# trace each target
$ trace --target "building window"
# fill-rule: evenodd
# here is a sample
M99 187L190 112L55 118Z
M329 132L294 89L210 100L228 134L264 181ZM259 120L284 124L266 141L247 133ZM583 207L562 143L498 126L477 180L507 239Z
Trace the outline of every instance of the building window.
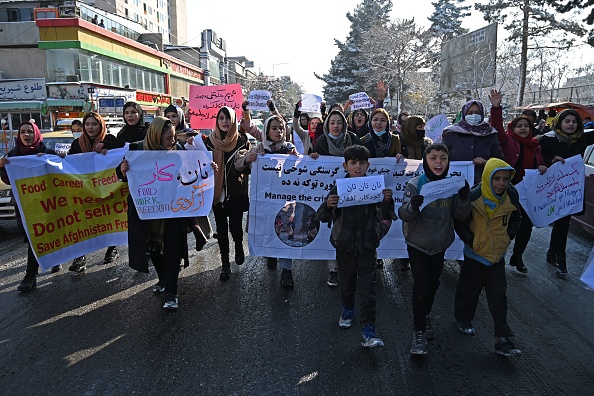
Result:
M125 8L125 16L128 17L129 17L129 13L128 8Z

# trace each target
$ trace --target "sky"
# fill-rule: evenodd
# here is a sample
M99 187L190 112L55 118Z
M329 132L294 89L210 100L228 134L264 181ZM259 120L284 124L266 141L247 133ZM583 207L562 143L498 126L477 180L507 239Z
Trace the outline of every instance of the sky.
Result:
M305 93L322 94L323 82L314 76L314 72L320 75L327 74L330 64L338 52L334 38L344 42L350 31L350 23L346 16L347 12L353 13L360 0L303 0L285 3L281 9L277 0L226 0L224 6L218 7L204 1L187 0L187 8L189 45L200 46L201 32L205 29L211 29L227 43L227 56L244 56L255 63L252 72L278 76L289 75L294 82L300 83ZM393 0L393 9L389 20L414 18L420 26L429 27L430 23L427 18L435 11L430 0L414 0L414 7L409 1ZM472 15L464 19L462 26L472 31L487 25L481 14L471 9ZM499 42L503 32L500 26L498 34Z

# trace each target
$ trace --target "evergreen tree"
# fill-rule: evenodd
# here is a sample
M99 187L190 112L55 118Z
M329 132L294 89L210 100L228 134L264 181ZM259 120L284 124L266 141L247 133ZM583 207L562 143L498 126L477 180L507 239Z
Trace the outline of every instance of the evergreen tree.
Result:
M468 29L462 28L461 26L463 18L470 15L469 10L471 6L462 6L461 4L464 0L440 0L432 3L435 9L432 15L428 19L432 24L430 28L431 33L436 37L440 38L444 41L448 41L457 36L468 33Z
M594 1L590 0L549 0L545 1L555 7L558 11L562 13L566 13L572 11L586 17L582 21L589 25L594 25ZM594 29L590 29L588 33L588 44L594 47Z
M349 94L364 90L365 80L361 73L356 72L364 67L358 57L361 50L362 37L376 24L387 21L389 13L392 9L392 0L363 0L355 9L353 14L349 13L346 16L351 23L351 30L347 38L344 42L335 39L335 44L339 47L339 52L331 64L330 71L322 76L317 75L315 76L324 82L324 100L330 104L337 102L346 100Z

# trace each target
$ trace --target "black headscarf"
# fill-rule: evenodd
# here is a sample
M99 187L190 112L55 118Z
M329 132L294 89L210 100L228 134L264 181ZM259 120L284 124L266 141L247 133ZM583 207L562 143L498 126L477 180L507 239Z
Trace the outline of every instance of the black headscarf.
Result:
M144 122L144 114L143 110L139 104L131 101L124 104L123 110L124 114L128 107L134 107L137 111L139 115L139 119L136 124L132 125L128 124L124 116L123 115L125 126L118 132L117 138L122 141L130 143L139 141L144 140L148 126L150 124Z

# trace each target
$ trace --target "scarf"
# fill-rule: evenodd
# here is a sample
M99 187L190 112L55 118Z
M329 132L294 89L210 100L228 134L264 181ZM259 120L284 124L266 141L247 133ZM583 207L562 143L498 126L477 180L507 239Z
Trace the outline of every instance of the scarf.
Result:
M480 187L487 216L489 220L491 219L498 206L504 202L507 196L507 191L504 191L502 195L496 195L492 188L491 179L495 172L502 170L507 170L511 171L510 179L513 179L515 172L514 168L512 167L504 161L497 158L492 158L487 161L481 179L481 185Z
M492 133L498 133L490 125L489 123L485 122L485 116L484 107L481 101L475 100L471 100L466 103L463 107L461 113L461 119L455 124L462 128L467 133L472 134L476 136L484 136L488 135ZM465 120L466 114L468 110L474 103L479 107L481 116L481 122L477 125L471 125Z
M584 134L584 130L579 115L575 110L569 109L565 109L557 114L557 116L553 119L552 124L552 129L556 136L559 141L570 145L574 143ZM568 114L576 116L576 120L578 120L578 127L576 131L572 134L568 134L562 131L561 126L561 122Z
M43 138L39 129L35 123L29 122L24 122L19 125L18 131L20 131L21 126L25 125L30 125L33 129L33 138L32 145L28 146L24 144L19 136L16 140L16 145L21 156L22 155L27 155L34 154L39 152L39 147L43 140Z
M424 137L419 138L417 135L417 126L422 125L425 123L423 119L419 117L413 116L408 118L402 123L401 138L403 139L407 149L408 149L408 158L418 160L423 158L423 147L425 142Z
M104 119L98 113L92 112L88 112L83 119L83 133L79 139L79 143L82 153L94 151L96 146L103 141L106 135L106 128ZM84 126L85 123L88 118L94 118L100 124L101 128L101 132L93 139L90 138Z
M511 124L510 122L507 127L506 133L519 143L522 151L522 157L521 155L522 162L517 164L514 168L519 172L517 176L519 180L522 180L525 173L525 169L533 169L536 161L536 151L539 144L537 140L532 135L532 131L530 131L528 136L524 139L512 131Z
M347 124L346 119L343 113L337 110L332 110L324 122L323 127L323 133L325 137L328 144L328 151L331 156L343 156L345 149L352 145L352 141L351 137L347 132ZM343 121L343 125L340 137L336 139L330 136L329 127L330 119L332 115L339 115Z
M226 106L219 110L217 114L216 125L214 131L209 135L209 139L214 148L213 153L213 161L217 164L219 171L215 173L215 187L213 205L219 204L223 191L223 185L226 171L224 153L228 153L233 151L237 144L239 136L235 110ZM223 109L225 109L229 112L231 121L229 130L227 133L223 133L218 126L218 117Z
M377 136L374 132L369 132L363 139L365 146L369 149L370 153L370 158L383 158L389 156L391 144L392 144L392 133L385 133L381 136Z

